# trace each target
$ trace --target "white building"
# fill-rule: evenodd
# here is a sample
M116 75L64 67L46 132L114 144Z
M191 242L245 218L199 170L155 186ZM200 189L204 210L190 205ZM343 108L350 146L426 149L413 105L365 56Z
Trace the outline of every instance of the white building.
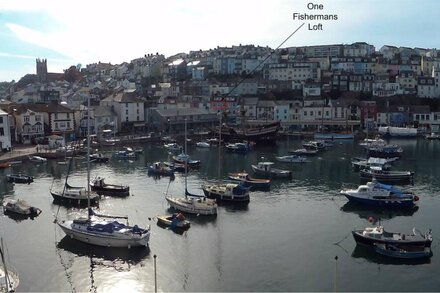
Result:
M14 115L16 123L16 132L19 137L19 141L24 144L28 144L33 143L35 139L44 137L45 133L44 124L44 113L32 111L32 110L27 108L23 108L20 110L14 111Z
M319 82L321 74L318 62L292 62L290 63L285 63L269 64L267 69L265 71L265 77L270 80L291 81L295 81L304 82L308 80L311 80L315 82Z
M10 126L9 121L9 117L8 113L4 112L5 111L0 110L0 149L3 150L10 150L12 145L11 142Z
M112 110L116 113L119 123L118 128L121 131L132 131L138 128L144 128L145 124L144 117L144 101L133 92L121 92L119 93L115 93L107 97L100 102L100 106L107 106L112 107Z

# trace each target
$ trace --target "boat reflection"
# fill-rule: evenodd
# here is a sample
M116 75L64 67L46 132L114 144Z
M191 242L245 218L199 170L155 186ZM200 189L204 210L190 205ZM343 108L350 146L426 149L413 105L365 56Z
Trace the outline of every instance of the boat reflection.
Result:
M104 247L92 245L73 239L68 236L66 236L60 240L57 245L57 248L67 251L81 257L83 256L95 258L95 263L99 259L112 262L118 261L121 262L134 265L140 262L149 255L150 251L149 247L133 247L129 249L125 248L114 248Z
M368 262L386 265L412 265L431 264L431 258L414 259L410 259L394 258L381 255L375 252L375 248L360 245L356 245L355 249L353 251L351 257L358 259L364 259L368 261Z
M401 210L397 209L393 209L377 208L369 207L349 201L341 207L341 211L358 214L361 219L365 219L367 220L371 217L378 219L391 219L398 216L411 216L419 209L418 205L411 209L403 209Z

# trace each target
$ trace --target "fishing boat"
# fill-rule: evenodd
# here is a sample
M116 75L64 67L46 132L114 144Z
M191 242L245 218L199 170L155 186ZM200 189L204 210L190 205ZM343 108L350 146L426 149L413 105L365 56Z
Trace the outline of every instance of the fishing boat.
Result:
M94 213L90 206L89 200L87 217L81 216L72 220L58 220L56 217L55 221L64 232L68 236L77 240L94 245L108 247L114 247L129 248L139 246L148 246L150 235L150 228L139 228L138 225L128 226L128 216L101 215ZM87 195L89 198L91 194L90 187L90 157L88 152L87 157L87 184L88 188ZM119 222L115 219L126 219L127 223L125 224ZM90 136L87 134L87 145L90 146ZM87 133L90 134L90 126L87 122ZM88 99L88 112L90 108L90 99ZM89 117L90 113L87 113Z
M125 196L129 195L129 186L127 185L122 185L108 184L104 182L105 178L100 177L96 177L90 181L91 190L96 192L99 194L108 195Z
M31 216L29 217L37 216L41 213L41 209L34 207L30 205L25 201L20 199L5 199L3 203L3 208L5 213L10 213L25 216Z
M251 165L252 169L257 175L270 178L292 178L292 172L293 171L274 168L272 166L275 164L272 162L260 162L256 165Z
M313 149L299 148L301 149L292 150L294 151L289 151L290 154L301 156L303 155L306 156L313 156L317 154L318 152L318 150L317 149Z
M211 144L210 143L205 141L200 141L202 142L197 142L196 145L196 147L203 148L210 148L211 146Z
M1 239L0 244L0 255L2 263L2 266L0 266L0 292L7 292L7 293L11 292L15 292L19 284L19 277L17 273L7 268L6 261L4 253L3 239Z
M381 182L404 182L413 183L414 179L414 171L386 171L381 169L381 167L374 167L374 166L367 169L361 169L359 172L361 178L364 179L370 180L374 178Z
M395 186L382 184L374 180L364 185L360 185L357 189L349 189L340 191L340 193L346 197L350 201L368 206L388 208L414 208L419 200L418 196L409 192L404 192Z
M245 142L241 142L237 143L232 143L226 144L226 148L229 152L238 153L247 153L251 148L249 143Z
M228 203L247 203L250 201L249 190L251 188L245 186L241 184L229 183L224 184L220 183L218 184L206 184L202 185L202 189L204 193L207 198L215 199L217 202Z
M90 154L90 162L105 163L109 162L109 158L99 153L94 153L96 154Z
M366 147L373 146L377 146L386 145L386 141L380 138L368 139L370 138L366 138L358 144L361 146Z
M235 181L240 182L246 187L250 187L252 191L253 190L269 190L270 188L271 180L269 179L262 179L254 178L250 177L248 173L244 172L239 172L241 173L229 173L228 176L229 179Z
M309 161L304 157L296 155L288 155L286 156L277 156L275 157L277 161L287 163L304 163Z
M169 227L172 229L176 228L181 229L187 229L191 226L189 221L185 219L184 215L181 213L175 213L171 215L168 215L156 216L158 225Z
M166 165L162 162L154 162L152 165L148 166L148 173L149 175L158 176L174 176L174 168Z
M166 195L165 198L170 206L176 210L190 214L211 216L212 215L217 215L217 204L215 200L209 199L204 196L197 195L189 193L187 189L187 175L188 165L187 161L184 162L185 178L185 193L184 197L175 197ZM187 149L187 142L186 138L187 132L187 121L185 118L185 152Z
M375 243L396 245L430 247L432 242L432 231L430 230L425 234L421 233L414 228L412 234L406 234L399 232L389 232L385 231L383 227L379 225L375 227L367 227L362 230L355 230L351 232L357 244L373 247Z
M33 177L31 176L19 174L7 174L6 177L7 177L7 181L11 183L25 183L30 184L32 181L33 183Z
M47 159L40 156L30 156L28 157L30 161L38 163L42 163L47 162Z
M355 171L359 171L361 169L368 169L371 167L377 167L381 169L382 170L389 170L391 167L391 165L387 159L383 158L379 158L369 157L368 159L362 158L352 158L352 165Z
M396 145L372 145L365 147L367 153L369 157L388 158L397 157L401 157L403 152L402 148Z

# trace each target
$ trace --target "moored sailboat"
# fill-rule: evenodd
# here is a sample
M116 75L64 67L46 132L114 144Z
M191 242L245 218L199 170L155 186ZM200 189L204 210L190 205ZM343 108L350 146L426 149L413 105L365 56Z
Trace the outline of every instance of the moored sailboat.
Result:
M124 216L100 215L94 213L90 206L90 155L88 152L87 157L87 177L88 210L87 217L83 216L72 220L65 220L59 221L56 218L55 221L64 232L67 235L79 241L99 246L114 247L124 247L129 248L137 246L147 246L150 238L150 228L143 229L138 227L137 225L132 226L128 225L128 217ZM114 219L127 219L127 224L120 223ZM87 136L88 151L89 153L90 139L90 135ZM90 129L89 122L87 125L87 132L89 135ZM90 109L90 99L87 107Z

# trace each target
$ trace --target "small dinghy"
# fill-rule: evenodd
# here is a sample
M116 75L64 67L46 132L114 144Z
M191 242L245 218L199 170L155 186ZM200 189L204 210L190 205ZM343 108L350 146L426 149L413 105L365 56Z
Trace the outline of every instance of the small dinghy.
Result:
M255 174L268 178L292 178L292 171L288 170L284 170L271 167L275 164L272 162L260 162L256 165L251 165L252 168L255 173Z
M94 153L96 154L90 154L90 162L105 163L109 162L109 158L104 156L103 155L99 153Z
M33 162L40 163L48 162L47 161L47 159L39 156L29 156L29 160Z
M280 156L275 157L277 161L287 163L301 163L308 162L308 160L304 157L296 155L289 155L285 156Z
M164 226L169 227L172 229L176 228L183 229L187 229L191 226L189 221L185 219L184 215L181 213L175 213L171 215L156 216L157 220L157 224L160 225Z
M149 175L158 176L168 176L173 177L174 175L174 168L166 165L162 162L156 162L154 163L148 167L148 173Z
M229 173L227 177L231 180L240 182L246 187L250 187L252 191L253 190L269 190L270 188L271 180L269 179L262 179L254 178L250 177L248 173L244 172L239 172L241 173Z
M382 243L375 243L375 249L376 253L389 257L403 259L416 259L429 258L433 255L430 247L420 246L399 246L390 244Z
M41 212L42 211L38 208L34 207L30 205L25 201L20 199L6 199L3 203L4 212L23 216L38 216Z

